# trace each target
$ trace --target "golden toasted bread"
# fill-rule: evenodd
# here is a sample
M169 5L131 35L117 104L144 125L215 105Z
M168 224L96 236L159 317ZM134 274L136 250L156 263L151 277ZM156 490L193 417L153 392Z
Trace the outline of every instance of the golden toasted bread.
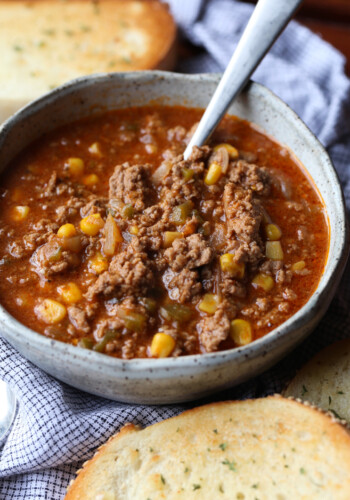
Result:
M92 73L139 70L146 69L171 69L175 61L175 49L176 27L166 5L155 0L101 0L97 1L83 0L0 0L0 122L24 104L63 83L74 78Z
M296 401L279 397L270 397L262 399L217 403L197 408L141 430L132 425L128 425L101 447L93 458L86 463L68 490L65 500L119 500L202 499L291 500L299 499L346 500L350 499L350 436L346 428L319 410Z
M324 410L333 412L337 417L350 422L350 339L346 339L335 343L325 348L315 356L301 369L290 383L284 392L285 397L291 396L305 400L310 402Z

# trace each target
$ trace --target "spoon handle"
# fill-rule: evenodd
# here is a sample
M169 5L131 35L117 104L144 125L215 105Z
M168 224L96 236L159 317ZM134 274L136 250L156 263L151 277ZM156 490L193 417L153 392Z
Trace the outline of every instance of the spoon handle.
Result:
M194 146L201 146L207 141L234 99L240 92L257 66L289 21L303 0L259 0L233 55L211 100L201 120L184 153L184 159L188 158Z

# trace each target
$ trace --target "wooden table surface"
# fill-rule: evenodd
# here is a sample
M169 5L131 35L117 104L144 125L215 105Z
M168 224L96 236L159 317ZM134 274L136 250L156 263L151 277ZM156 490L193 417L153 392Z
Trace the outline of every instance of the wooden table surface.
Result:
M296 20L308 27L343 53L347 59L346 71L350 77L350 0L305 0L296 15ZM253 0L246 0L252 3L257 3Z

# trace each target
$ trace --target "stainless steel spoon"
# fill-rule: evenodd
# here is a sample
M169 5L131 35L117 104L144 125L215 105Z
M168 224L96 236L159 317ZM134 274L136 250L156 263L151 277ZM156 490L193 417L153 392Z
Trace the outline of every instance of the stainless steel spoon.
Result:
M193 147L205 144L223 117L226 111L234 99L240 92L258 65L289 21L303 0L260 0L257 5L249 21L234 53L210 102L201 120L184 153L184 158L188 159Z
M10 388L8 384L0 380L0 449L5 442L13 422L16 412L16 400L15 396L13 392Z

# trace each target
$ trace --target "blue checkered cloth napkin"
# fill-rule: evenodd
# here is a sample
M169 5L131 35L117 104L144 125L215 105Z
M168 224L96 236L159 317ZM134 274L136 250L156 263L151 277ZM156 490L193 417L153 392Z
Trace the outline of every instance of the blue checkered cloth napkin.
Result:
M4 340L0 339L0 378L10 383L19 401L19 409L13 428L0 454L0 499L15 500L63 499L67 484L83 461L91 457L95 449L127 422L133 422L145 426L179 413L192 404L169 406L133 406L110 401L83 393L57 381L24 359ZM269 87L297 112L327 148L340 175L348 205L350 204L350 84L344 73L344 59L336 50L306 29L293 22L288 27L257 70L253 78ZM170 0L171 8L185 38L203 50L195 57L179 62L178 70L190 73L220 71L224 69L247 22L253 7L231 0ZM238 387L216 395L205 401L263 396L280 391L295 369L326 344L349 335L350 315L350 267L339 288L337 295L325 317L314 333L293 353L263 375Z

